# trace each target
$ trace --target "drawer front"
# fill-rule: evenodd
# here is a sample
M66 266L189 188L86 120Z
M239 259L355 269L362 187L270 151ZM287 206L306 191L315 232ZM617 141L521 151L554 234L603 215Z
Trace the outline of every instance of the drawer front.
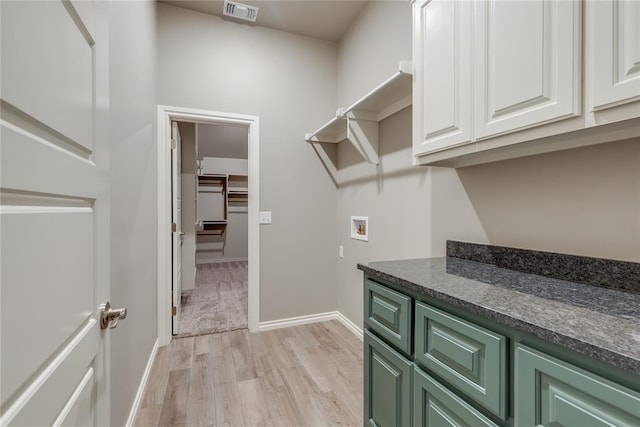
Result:
M515 425L529 425L586 426L593 427L616 426L623 427L640 426L640 393L618 385L572 365L517 343L515 350Z
M475 427L488 426L498 426L435 380L414 366L413 379L413 427L452 427L471 426Z
M507 419L507 339L503 336L422 303L416 301L415 316L415 359L418 363L434 373L502 419Z
M411 403L411 377L413 364L377 337L365 329L364 334L364 395L365 425L375 427L403 427L409 425L411 417L410 407Z
M410 297L385 287L369 279L365 279L365 299L364 303L365 311L365 324L394 346L408 355L411 355L411 335L412 301Z

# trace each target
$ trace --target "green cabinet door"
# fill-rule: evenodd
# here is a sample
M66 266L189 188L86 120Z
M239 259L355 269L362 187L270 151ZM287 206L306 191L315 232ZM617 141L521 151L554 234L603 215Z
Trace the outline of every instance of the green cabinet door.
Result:
M521 427L540 425L560 427L640 427L640 393L621 386L555 358L517 343L515 350L515 425Z
M413 364L407 360L380 339L365 329L364 334L364 425L380 427L404 427L410 425L411 407L411 369Z
M507 420L507 338L503 336L421 302L415 302L415 359L417 363L433 372L461 392L504 420Z
M383 286L370 279L365 279L365 298L364 302L365 314L365 324L392 345L406 354L410 355L412 351L411 321L412 317L412 299L405 295Z
M415 367L413 381L413 427L487 427L496 425L434 379Z

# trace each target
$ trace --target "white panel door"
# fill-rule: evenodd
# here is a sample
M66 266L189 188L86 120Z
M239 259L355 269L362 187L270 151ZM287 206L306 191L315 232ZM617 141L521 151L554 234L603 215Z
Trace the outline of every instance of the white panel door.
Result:
M596 111L634 101L640 100L640 1L634 0L592 0L587 2L588 11L587 30L589 34L589 39L590 62L587 67L591 80L592 100L591 111Z
M511 132L570 117L580 115L581 87L581 2L577 0L558 1L554 0L478 0L476 8L474 47L475 68L474 109L474 135L476 139Z
M174 311L172 317L172 330L174 335L179 333L179 321L181 305L182 279L182 261L183 239L184 234L182 231L181 188L181 140L177 122L173 121L171 125L172 145L171 155L172 157L172 223L176 225L172 235L172 295Z
M421 0L413 4L414 31L414 66L413 105L414 155L419 155L471 142L471 37L473 1Z
M1 425L109 425L108 333L100 330L97 306L107 299L109 291L109 224L108 75L108 54L105 4L88 2L30 1L1 1L1 67L0 204L1 258L0 365Z

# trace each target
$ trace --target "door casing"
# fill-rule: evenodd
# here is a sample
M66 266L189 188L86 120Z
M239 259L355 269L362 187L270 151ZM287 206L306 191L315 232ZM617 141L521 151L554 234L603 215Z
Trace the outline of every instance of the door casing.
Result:
M211 111L162 105L158 105L157 135L158 141L157 159L158 167L157 181L158 185L158 289L157 293L158 307L157 319L158 323L158 337L159 345L167 345L171 340L171 309L172 261L171 206L171 121L215 124L244 127L248 129L248 166L249 178L248 189L250 196L248 202L248 327L251 332L257 332L259 325L259 126L259 116Z

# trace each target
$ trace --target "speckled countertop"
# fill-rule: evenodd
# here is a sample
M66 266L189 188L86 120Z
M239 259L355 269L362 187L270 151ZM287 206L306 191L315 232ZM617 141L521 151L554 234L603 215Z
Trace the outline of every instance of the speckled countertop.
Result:
M640 293L631 292L579 283L503 268L491 264L453 257L439 258L372 262L367 265L358 264L358 268L364 272L381 278L408 290L424 295L489 319L634 373L640 375ZM631 280L640 280L638 276Z

